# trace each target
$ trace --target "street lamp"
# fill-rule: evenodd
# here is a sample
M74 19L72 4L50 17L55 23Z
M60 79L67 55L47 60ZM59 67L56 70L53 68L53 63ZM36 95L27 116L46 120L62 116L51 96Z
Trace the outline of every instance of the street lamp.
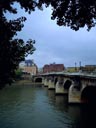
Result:
M77 65L75 61L75 72L77 70L76 65Z
M80 68L79 66L80 71L81 69L81 60L79 63Z

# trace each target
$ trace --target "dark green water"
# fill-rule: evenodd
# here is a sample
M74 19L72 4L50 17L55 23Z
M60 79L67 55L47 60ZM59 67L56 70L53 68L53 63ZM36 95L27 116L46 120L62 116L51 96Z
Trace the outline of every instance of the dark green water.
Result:
M51 91L46 88L37 88L30 86L11 86L0 91L0 128L94 128L92 127L96 128L96 107L94 106L88 107L90 106L71 105L67 104L67 96L55 96L54 90L53 92L51 89Z

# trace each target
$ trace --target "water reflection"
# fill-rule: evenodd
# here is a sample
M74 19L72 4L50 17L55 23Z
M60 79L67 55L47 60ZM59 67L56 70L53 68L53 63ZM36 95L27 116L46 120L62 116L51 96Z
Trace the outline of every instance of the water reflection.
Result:
M69 120L71 119L71 122L69 121L72 128L87 128L96 127L96 105L91 105L93 104L89 105L88 104L86 105L79 105L81 104L73 105L69 105L67 101L68 101L68 97L67 95L61 96L55 96L55 92L53 91L48 90L48 96L50 99L52 105L54 105L54 106L57 111L61 111L64 115L68 115L65 117L69 117L68 121Z
M81 108L81 127L84 128L89 128L94 127L95 128L96 126L96 105L95 104L91 105L93 104L89 105L88 104L86 105L82 105Z
M56 99L55 104L58 110L62 112L63 111L68 112L68 105L67 101L68 99L67 95L63 95L65 96L56 96L55 99Z
M46 128L91 128L96 127L96 105L69 105L67 101L68 101L68 97L67 95L61 96L56 96L55 94L55 90L48 90L48 88L34 88L30 86L24 86L16 87L18 86L14 87L7 88L0 92L0 128L27 128L25 127L32 128L41 128L39 127Z

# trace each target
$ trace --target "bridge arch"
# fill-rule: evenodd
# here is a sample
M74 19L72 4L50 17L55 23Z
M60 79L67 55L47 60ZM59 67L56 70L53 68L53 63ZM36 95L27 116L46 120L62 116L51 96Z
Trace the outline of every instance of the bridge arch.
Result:
M55 87L58 80L57 76L54 81L54 82Z
M42 77L37 77L36 79L35 77L35 82L38 83L42 83Z
M72 84L72 81L68 79L68 80L65 81L63 87L64 85L64 89L68 90Z
M81 95L81 102L84 103L95 103L96 105L96 86L87 86L82 90Z

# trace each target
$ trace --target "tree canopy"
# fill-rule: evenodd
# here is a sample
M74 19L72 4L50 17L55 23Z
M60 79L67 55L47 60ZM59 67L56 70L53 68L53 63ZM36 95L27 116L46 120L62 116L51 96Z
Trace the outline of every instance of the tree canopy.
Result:
M33 45L34 45L35 41L31 39L25 43L23 39L19 39L14 36L16 36L18 31L21 31L24 25L23 26L23 22L27 19L25 17L21 17L17 19L13 20L9 20L5 17L4 12L5 14L8 10L11 13L16 14L18 9L12 6L14 3L15 2L19 3L21 7L21 9L24 8L26 12L30 13L35 10L36 7L42 10L43 6L43 3L47 8L50 4L52 7L52 13L51 18L52 20L56 20L58 25L61 26L67 26L74 30L79 30L79 28L86 26L87 26L88 30L89 30L96 25L96 1L94 0L0 0L0 87L2 87L7 83L11 83L13 78L14 78L15 73L15 69L17 69L18 65L20 62L20 61L24 60L25 56L31 53L32 54L35 49Z
M6 12L6 10L7 10L12 13L17 13L17 12L16 8L13 8L12 5L14 2L18 2L21 6L21 8L25 8L25 11L30 13L35 10L36 7L42 10L43 6L44 3L47 8L50 4L52 7L52 14L51 18L52 20L56 19L58 25L63 26L68 26L72 29L77 30L79 30L79 28L84 27L86 25L88 28L88 30L95 26L96 22L96 1L94 0L0 0L0 8L1 12Z
M51 5L52 6L52 10L53 10L51 19L56 19L58 25L63 26L68 26L72 29L77 31L78 30L80 29L78 28L84 27L86 25L88 29L89 30L96 25L96 0L39 0L39 6L42 6L42 3L46 5L47 6Z
M26 42L25 43L23 39L18 39L18 37L16 37L18 31L21 31L24 25L23 26L23 22L27 19L25 17L21 17L17 19L13 20L9 20L5 17L4 12L9 11L11 13L17 13L16 9L15 9L10 5L14 4L12 2L12 0L6 1L8 0L1 0L0 3L0 88L2 88L7 84L11 84L13 80L15 77L15 71L18 67L19 63L25 59L25 56L29 55L27 54L32 54L35 49L34 46L35 41L31 39L30 39ZM14 3L14 0L13 1Z

